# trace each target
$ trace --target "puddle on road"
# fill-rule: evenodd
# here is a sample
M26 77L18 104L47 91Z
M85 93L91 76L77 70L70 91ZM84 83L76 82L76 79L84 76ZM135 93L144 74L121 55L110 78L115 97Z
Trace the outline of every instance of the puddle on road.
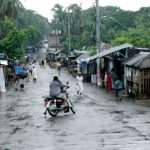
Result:
M122 110L118 111L120 110L116 110L112 111L109 113L115 115L113 119L115 121L113 122L118 122L122 123L124 120L123 119L125 118L124 111L120 111Z
M112 114L123 114L125 112L123 111L119 111L115 110L110 112Z
M94 134L103 135L107 135L120 134L126 133L126 131L118 129L110 129L106 130L103 130L91 133L93 134L96 135ZM90 132L89 135L91 134Z
M10 107L5 110L7 111L15 111L15 107L14 106L10 106Z
M73 114L65 114L62 112L60 112L57 117L51 117L51 116L46 120L52 124L50 125L54 125L58 123L64 122L68 120L74 120L73 116L75 115Z
M123 128L130 130L130 133L132 130L132 134L134 132L137 136L138 137L143 137L145 139L143 140L146 140L150 141L150 138L146 135L144 134L140 131L134 127L130 126L124 126ZM142 139L140 139L142 140L144 139Z
M93 101L89 101L89 102L85 104L88 106L97 106L99 104Z
M15 116L12 114L6 114L6 116L9 120L9 118L13 118Z
M19 130L19 133L21 129L22 130L22 128L20 128L18 125L17 128L16 126L10 134L14 134L18 132Z
M5 145L9 145L10 143L8 140L7 142L3 142L0 147L0 150L13 150L9 148L8 147L7 149Z
M136 113L139 114L143 115L147 113L146 111L142 110L136 110Z
M20 113L19 115L15 114L6 114L7 118L11 120L12 121L17 121L30 120L28 119L32 118L32 116L23 114L21 115Z
M19 116L15 119L13 120L21 121L26 120L32 118L32 116L28 115L22 115L20 116Z

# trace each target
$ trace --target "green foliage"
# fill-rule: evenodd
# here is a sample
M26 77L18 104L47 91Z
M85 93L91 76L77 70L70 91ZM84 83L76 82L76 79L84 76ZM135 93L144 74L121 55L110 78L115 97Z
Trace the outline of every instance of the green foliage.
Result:
M35 29L32 27L31 27L27 29L17 29L11 20L7 18L5 18L4 22L3 20L3 25L4 29L3 27L1 31L3 34L3 35L0 40L0 50L1 52L5 52L8 56L8 57L13 58L15 57L19 59L20 58L23 56L24 52L24 50L22 46L27 39L29 37L33 34L35 33ZM8 32L5 32L6 31Z
M61 31L62 35L61 42L66 50L68 49L68 32L70 27L71 46L71 50L77 49L81 51L83 47L87 50L91 51L91 55L97 52L95 47L96 43L96 10L94 6L86 10L82 10L81 6L74 4L70 5L66 10L62 5L56 4L53 9L54 15L54 19L49 24L48 20L35 12L31 10L25 10L19 0L1 0L0 11L0 51L5 51L11 58L15 57L19 58L23 56L24 51L23 47L31 45L34 46L42 40L48 37L48 33L56 30ZM142 47L150 47L149 39L150 35L150 7L141 8L140 10L135 12L129 11L125 11L117 7L107 6L109 7L100 7L100 37L102 42L108 43L112 43L116 45L122 44L126 42ZM7 18L13 19L11 20Z
M19 0L0 0L0 18L3 19L5 18L3 17L7 17L12 19L16 19L19 14L24 10L24 8L22 4Z
M139 29L138 28L136 29L131 29L127 32L123 33L123 35L119 37L114 40L114 44L117 45L125 43L130 43L134 45L134 46L141 47L150 47L150 29L141 29L143 28Z
M136 23L137 28L149 28L150 26L150 7L146 7L148 8L142 8L137 12L136 17L135 23Z
M26 45L30 45L34 46L35 45L45 38L47 38L49 30L49 24L47 18L45 18L35 12L31 10L25 10L22 14L18 19L19 23L19 27L22 28L28 28L28 27L36 31L36 35L35 32L31 35L26 42Z
M89 46L87 50L89 51L91 56L95 55L97 53L96 50L96 46L90 46L90 48Z
M48 20L40 15L33 11L24 9L23 5L22 4L19 0L0 0L0 51L5 51L11 58L15 57L20 58L24 53L23 47L30 46L34 46L38 45L39 42L48 36L48 31L49 25Z
M135 21L135 26L134 28L130 28L125 32L120 32L120 35L119 33L116 39L115 39L113 43L116 45L118 45L126 42L129 43L133 44L134 46L141 47L150 47L150 28L149 30L150 24L150 7L146 7L148 8L142 8L138 11L133 13L135 14L135 16L134 23Z
M150 7L145 8L141 8L140 10L135 12L129 11L125 11L117 7L107 6L109 7L100 7L100 37L102 42L109 43L118 44L116 45L122 44L126 42L134 44L137 46L143 46L141 47L147 46L145 47L149 46L149 32L148 30L150 26ZM81 50L83 46L84 47L88 48L96 45L96 10L95 6L92 7L86 10L81 10L83 9L79 6L75 4L69 5L68 9L64 9L63 6L57 4L53 9L54 14L54 18L51 23L51 31L56 30L61 30L62 32L62 37L61 41L65 49L68 49L68 30L70 25L71 37L71 50L76 49Z

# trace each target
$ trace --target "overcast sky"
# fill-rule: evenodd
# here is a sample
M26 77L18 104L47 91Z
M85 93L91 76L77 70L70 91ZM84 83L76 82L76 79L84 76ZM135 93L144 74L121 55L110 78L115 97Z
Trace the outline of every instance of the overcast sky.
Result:
M82 9L85 9L90 7L94 5L95 0L20 0L25 7L25 8L33 10L37 12L43 16L48 18L50 21L52 18L52 14L51 10L54 6L54 5L58 3L59 4L63 6L64 6L64 8L68 7L71 4L75 3L79 5L82 4ZM122 9L126 10L130 10L135 11L142 7L146 7L150 6L150 0L99 0L99 5L102 6L106 6L110 5L111 6L117 6L121 8Z

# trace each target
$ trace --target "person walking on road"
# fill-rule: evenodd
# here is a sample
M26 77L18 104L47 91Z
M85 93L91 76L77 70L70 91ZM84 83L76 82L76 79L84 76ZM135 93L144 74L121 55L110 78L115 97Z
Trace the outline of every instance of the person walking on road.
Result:
M61 66L60 64L57 68L58 73L59 77L61 73Z
M33 70L33 74L32 72L33 76L33 81L35 81L36 83L37 79L37 71L34 65Z
M77 83L75 88L77 95L76 94L77 97L81 95L81 86L80 88L79 83Z
M77 80L77 82L80 88L80 96L81 96L84 90L83 83L83 75L82 77L81 73L80 71L76 78Z
M43 67L45 63L43 59L42 59L41 64Z
M28 74L24 71L20 72L15 75L15 90L17 91L19 87L22 89L24 89L24 84L25 86L24 80L27 78Z
M33 68L32 64L29 64L28 66L29 74L33 75L32 74Z

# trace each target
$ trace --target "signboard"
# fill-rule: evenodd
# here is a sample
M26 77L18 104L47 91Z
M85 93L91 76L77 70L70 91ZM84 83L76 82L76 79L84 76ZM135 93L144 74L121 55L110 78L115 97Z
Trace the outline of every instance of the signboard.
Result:
M0 60L0 65L6 65L7 66L8 65L8 61L6 60Z

